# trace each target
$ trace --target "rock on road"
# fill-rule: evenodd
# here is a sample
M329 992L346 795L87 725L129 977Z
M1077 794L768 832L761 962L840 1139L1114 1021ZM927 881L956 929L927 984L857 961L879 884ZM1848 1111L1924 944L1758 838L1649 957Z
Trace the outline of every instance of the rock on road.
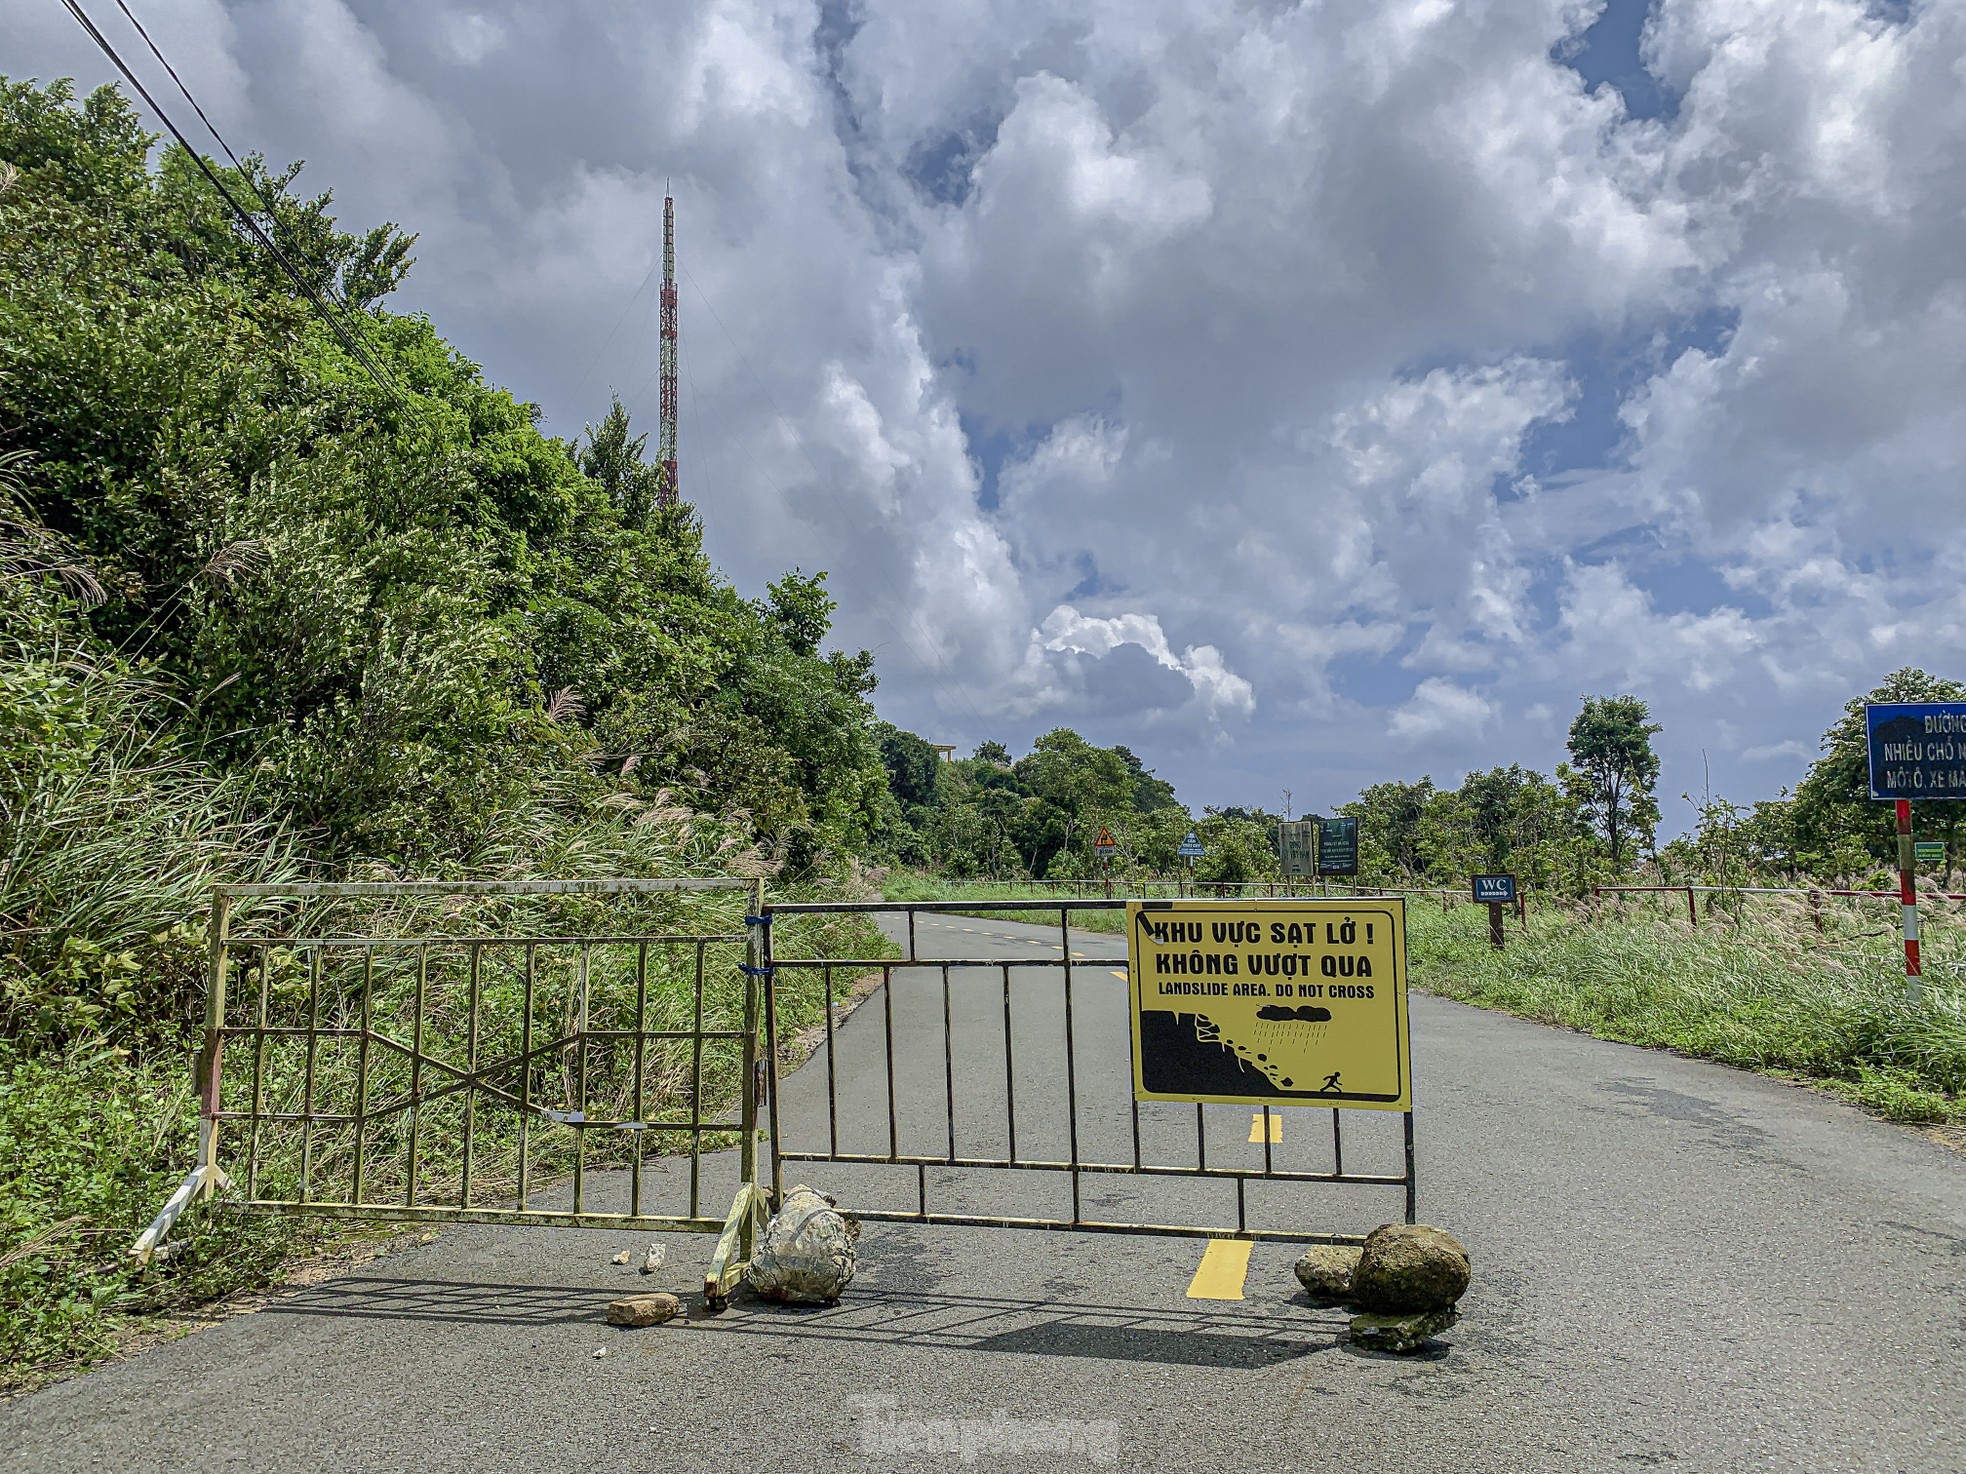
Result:
M788 1312L740 1300L722 1317L622 1333L600 1323L609 1298L699 1280L711 1241L672 1234L664 1273L648 1281L609 1262L647 1234L464 1226L246 1315L0 1407L0 1441L11 1469L457 1470L992 1469L1538 1471L1596 1469L1966 1472L1966 1158L1805 1090L1697 1061L1625 1048L1416 995L1412 1006L1421 1217L1461 1236L1476 1267L1461 1321L1431 1358L1379 1358L1348 1347L1343 1312L1309 1309L1292 1278L1290 1245L1257 1244L1240 1302L1187 1298L1204 1243L1188 1239L869 1223L858 1278L838 1308ZM1115 938L1079 933L1077 1084L1093 1137L1123 1118L1125 1051ZM898 1133L945 1130L940 1026L938 969L895 981ZM879 994L839 1029L834 1062L846 1130L887 1140ZM1050 1130L1041 1101L1063 1064L1036 1011L1056 988L1057 970L1026 966L1010 973L1033 1027L1015 1037L1030 1156ZM942 915L918 921L923 956L1055 957L1055 929ZM931 1191L990 1211L1058 1212L1060 1182L1034 1173L934 1174ZM784 1082L787 1143L826 1139L824 1055ZM1305 1202L1352 1229L1399 1215L1397 1189L1321 1188ZM1261 1161L1246 1107L1209 1107L1210 1158ZM1289 1110L1279 1151L1329 1151L1329 1112ZM877 1190L839 1166L787 1164L787 1176L856 1197ZM1222 1187L1171 1179L1168 1212L1222 1214ZM1114 1177L1096 1204L1147 1203L1157 1186ZM980 1030L994 998L966 982L955 993ZM992 1146L981 1107L961 1121L967 1152ZM901 1207L914 1203L913 1169L880 1168ZM1359 1123L1359 1152L1384 1144L1383 1119Z

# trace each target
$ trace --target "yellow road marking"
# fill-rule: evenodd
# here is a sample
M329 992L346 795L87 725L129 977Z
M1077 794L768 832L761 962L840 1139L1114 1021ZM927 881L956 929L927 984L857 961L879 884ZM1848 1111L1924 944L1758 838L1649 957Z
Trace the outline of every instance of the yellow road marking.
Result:
M1248 1140L1252 1143L1261 1143L1264 1139L1264 1115L1260 1110L1253 1114ZM1280 1143L1282 1139L1283 1118L1277 1114L1271 1114L1269 1118L1269 1129L1268 1138L1271 1143Z
M1112 969L1112 975L1123 980L1128 980L1128 974L1125 970L1119 969Z
M1187 1298L1215 1300L1244 1300L1243 1290L1253 1243L1247 1240L1213 1239L1208 1242L1199 1266L1186 1292Z

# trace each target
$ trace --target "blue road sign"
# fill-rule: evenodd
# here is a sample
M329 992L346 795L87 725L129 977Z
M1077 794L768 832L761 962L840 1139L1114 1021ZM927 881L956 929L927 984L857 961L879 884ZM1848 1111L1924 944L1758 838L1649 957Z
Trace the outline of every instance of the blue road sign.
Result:
M1197 835L1195 830L1191 828L1177 849L1177 856L1185 859L1204 857L1205 850Z
M1877 800L1966 800L1966 702L1866 704L1866 720L1870 798Z
M1514 904L1517 899L1516 877L1512 874L1481 874L1472 877L1472 899L1478 903Z

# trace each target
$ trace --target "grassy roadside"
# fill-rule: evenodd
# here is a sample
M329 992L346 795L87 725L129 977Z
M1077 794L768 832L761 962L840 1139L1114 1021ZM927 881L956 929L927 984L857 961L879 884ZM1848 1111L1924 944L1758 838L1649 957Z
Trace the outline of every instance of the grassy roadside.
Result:
M1906 1003L1895 907L1880 903L1828 903L1819 933L1814 913L1796 899L1749 898L1705 916L1696 929L1665 904L1641 902L1592 915L1581 909L1532 908L1526 930L1510 917L1508 946L1499 954L1488 943L1486 908L1460 905L1447 914L1431 903L1409 904L1409 950L1413 984L1436 995L1625 1043L1674 1051L1815 1085L1895 1121L1911 1124L1966 1124L1966 921L1954 905L1925 908L1926 995L1921 1006ZM890 900L1052 899L1058 888L954 882L898 871L885 878L882 892ZM1078 911L1071 924L1099 931L1123 931L1120 911Z
M1966 1122L1966 989L1958 963L1966 956L1966 929L1955 909L1926 918L1926 994L1920 1006L1906 1002L1895 906L1831 906L1820 934L1806 906L1780 898L1755 898L1692 927L1658 908L1594 917L1566 910L1532 910L1526 931L1510 919L1508 946L1498 953L1488 945L1486 909L1467 905L1447 915L1425 905L1410 909L1409 949L1413 983L1436 995L1625 1043L1674 1051L1817 1085L1904 1124Z

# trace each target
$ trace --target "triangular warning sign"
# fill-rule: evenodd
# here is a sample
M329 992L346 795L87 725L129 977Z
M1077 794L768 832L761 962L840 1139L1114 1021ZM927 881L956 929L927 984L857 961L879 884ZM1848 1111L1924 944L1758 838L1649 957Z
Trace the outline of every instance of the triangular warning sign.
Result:
M1107 827L1101 826L1094 843L1095 850L1108 850L1117 848L1116 842Z

